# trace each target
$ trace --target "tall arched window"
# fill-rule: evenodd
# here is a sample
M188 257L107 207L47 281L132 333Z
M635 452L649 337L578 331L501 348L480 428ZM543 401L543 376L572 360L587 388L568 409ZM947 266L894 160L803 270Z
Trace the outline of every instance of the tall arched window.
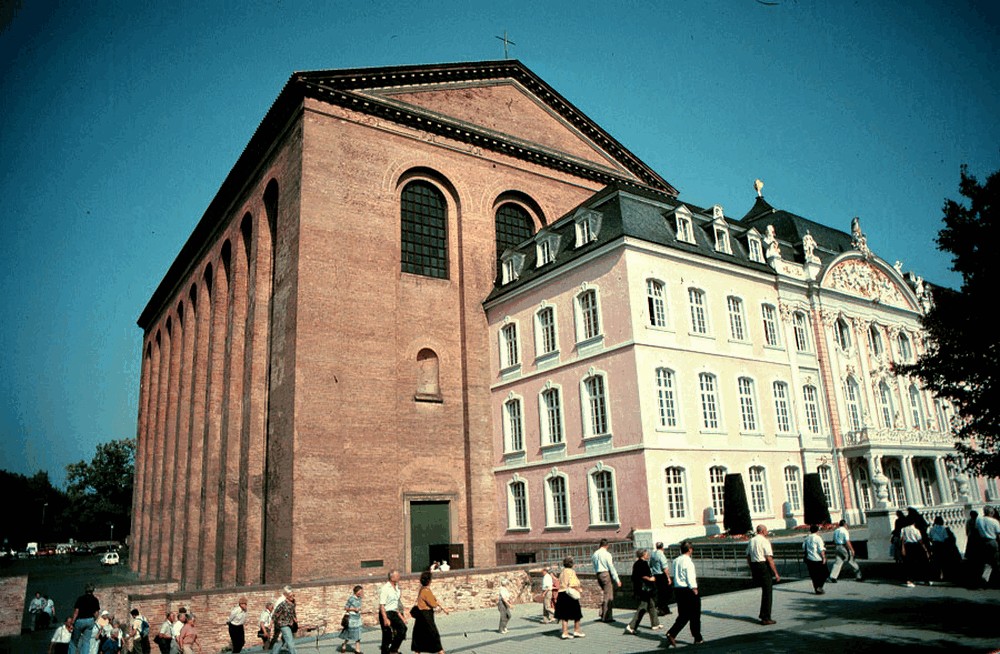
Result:
M845 392L850 430L855 431L861 430L862 425L862 413L859 387L856 381L853 377L848 377L845 383Z
M803 388L803 399L804 403L803 408L806 420L806 425L808 430L811 434L818 435L821 427L819 409L818 396L818 392L815 386L806 384Z
M416 400L441 400L439 359L433 350L425 348L419 351L417 355L417 379Z
M447 205L443 194L433 185L428 182L418 180L408 183L403 189L401 196L401 268L403 272L444 279L448 278L447 245Z
M727 468L723 466L714 466L709 469L709 487L714 517L717 520L724 515L724 497L725 477L727 473Z
M665 368L656 368L657 392L657 396L659 411L659 425L662 427L672 428L678 426L675 387L675 376L672 370Z
M889 428L894 427L894 410L890 388L886 382L882 380L878 387L882 422L884 427Z
M618 522L617 505L613 474L611 469L600 467L589 475L591 496L591 524L613 524Z
M915 384L911 384L908 391L910 403L912 422L915 429L925 429L925 421L923 407L919 391Z
M709 373L699 373L699 388L701 400L702 412L702 425L705 430L715 430L719 429L718 399L716 381L716 377Z
M651 279L647 279L646 283L647 287L647 304L649 324L655 327L666 327L666 318L664 284L657 280Z
M508 202L501 205L497 210L495 216L495 241L497 268L499 273L501 263L500 258L505 250L516 246L534 235L534 224L529 213L518 204Z
M866 465L860 463L855 469L855 478L857 494L860 500L862 508L867 511L872 508L872 503L870 479Z
M799 472L799 468L795 466L786 466L784 469L784 477L789 508L789 514L793 514L801 511L801 499L800 488L801 484Z
M665 486L666 518L670 520L682 519L687 517L686 506L686 488L685 471L682 467L676 466L665 468L665 473L664 482Z
M515 530L528 529L530 526L528 509L527 484L516 475L515 477L508 485L508 529Z

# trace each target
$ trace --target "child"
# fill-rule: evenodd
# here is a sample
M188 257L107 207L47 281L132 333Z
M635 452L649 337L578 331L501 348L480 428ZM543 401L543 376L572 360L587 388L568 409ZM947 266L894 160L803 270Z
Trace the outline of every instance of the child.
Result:
M353 594L347 601L345 605L345 613L348 617L348 626L341 631L340 636L344 641L339 650L341 652L347 652L348 642L354 640L354 651L360 653L360 646L362 619L361 615L362 599L365 591L361 585L355 585L353 588Z

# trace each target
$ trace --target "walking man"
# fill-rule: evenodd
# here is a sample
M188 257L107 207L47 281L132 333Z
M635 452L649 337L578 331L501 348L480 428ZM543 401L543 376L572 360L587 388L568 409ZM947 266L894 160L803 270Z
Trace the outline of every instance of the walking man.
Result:
M398 654L401 643L405 640L407 633L406 618L401 600L401 590L399 586L400 573L394 569L388 573L388 580L381 588L379 594L379 623L382 631L381 654Z
M68 650L69 654L88 654L94 625L100 611L100 602L94 595L94 588L93 584L86 584L84 593L76 600L72 616L74 627Z
M284 586L282 593L283 601L277 604L272 614L272 621L273 629L271 653L276 654L283 648L288 650L292 654L296 654L296 650L292 628L297 621L295 598L294 592L290 586ZM280 640L277 638L280 633Z
M824 583L828 576L825 546L823 539L818 533L819 525L814 523L810 528L810 535L806 537L803 544L805 563L816 594L825 594Z
M680 547L682 554L673 560L673 584L678 611L678 615L673 625L666 634L670 646L676 646L676 637L689 622L692 636L696 645L704 642L701 632L700 620L701 616L701 601L699 593L695 566L692 559L693 547L690 541L683 541Z
M772 584L781 581L774 562L772 546L767 537L768 533L767 527L761 524L756 527L756 534L748 543L746 556L755 583L760 585L762 589L760 612L760 625L772 625L776 623L772 618Z
M554 622L553 611L554 606L553 599L554 579L551 568L545 568L542 580L542 593L543 613L542 624Z
M836 560L830 573L830 577L828 581L831 583L837 583L841 569L845 563L854 570L856 580L861 582L862 578L860 568L855 559L855 553L846 524L846 520L841 519L833 535L833 540L836 547Z
M613 622L612 608L614 596L614 583L620 588L621 584L612 556L608 550L608 542L607 538L602 538L598 548L592 555L592 562L602 594L602 600L598 620L609 623Z
M248 614L247 609L247 597L240 597L237 606L232 609L229 615L227 622L228 629L232 645L232 650L233 654L239 654L242 650L245 644L245 625Z
M981 561L981 567L977 566L981 571L982 585L988 587L996 582L997 570L1000 563L998 555L1000 551L1000 521L998 517L1000 513L991 506L986 506L983 511L983 515L978 517L975 524L975 532L978 537L978 545Z
M656 600L658 616L663 616L671 613L669 606L670 597L669 596L671 581L670 563L664 551L664 547L662 542L657 542L654 550L650 558L650 567L655 580L656 592Z

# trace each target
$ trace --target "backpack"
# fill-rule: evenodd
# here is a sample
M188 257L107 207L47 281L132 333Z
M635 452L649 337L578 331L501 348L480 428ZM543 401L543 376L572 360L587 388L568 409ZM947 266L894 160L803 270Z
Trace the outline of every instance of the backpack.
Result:
M140 616L141 620L140 631L140 635L142 638L146 638L149 632L150 626L148 622L144 616Z

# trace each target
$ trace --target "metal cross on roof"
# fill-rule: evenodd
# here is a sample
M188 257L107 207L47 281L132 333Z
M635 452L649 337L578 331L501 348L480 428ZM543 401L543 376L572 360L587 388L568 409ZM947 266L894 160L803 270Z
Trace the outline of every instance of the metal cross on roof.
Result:
M503 42L504 46L504 59L508 59L508 45L517 45L508 38L507 31L505 30L502 37L500 36L494 36Z

